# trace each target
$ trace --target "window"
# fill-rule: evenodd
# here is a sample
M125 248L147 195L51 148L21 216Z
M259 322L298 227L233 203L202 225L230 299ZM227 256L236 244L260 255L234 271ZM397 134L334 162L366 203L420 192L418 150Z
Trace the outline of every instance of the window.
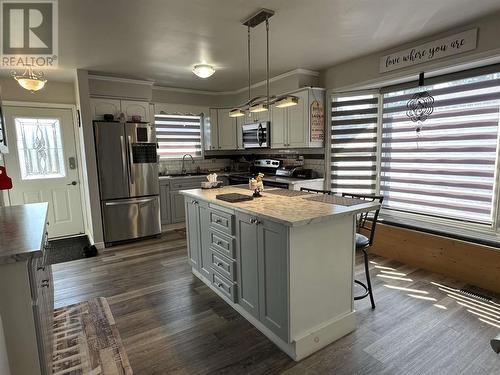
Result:
M59 119L15 118L15 122L20 170L22 179L27 180L51 178L60 178L65 177L64 155L63 151L60 124Z
M418 125L412 122L406 115L406 103L418 89L403 90L383 94L383 116L380 189L385 198L384 207L391 209L492 225L493 203L498 136L500 97L500 74L497 73L442 83L426 87L435 100L434 111L430 117L420 125L421 131L417 132Z
M460 221L462 226L490 228L499 226L496 218L498 153L500 110L500 72L489 67L486 72L467 72L453 78L441 77L434 78L432 84L424 87L435 98L434 111L428 119L420 124L412 122L407 115L407 102L419 89L416 84L382 89L382 92L341 94L332 98L331 154L331 190L338 193L347 191L365 193L381 193L384 197L383 211L397 214L401 212L415 214L443 222Z
M194 157L202 157L202 130L201 128L202 116L186 115L172 115L160 114L155 116L155 124L157 137L159 145L158 154L161 159L179 159L185 154L190 154Z
M377 139L378 105L379 101L378 93L368 94L342 95L334 98L332 104L331 154L331 190L337 193L347 192L358 193L374 193L376 189L377 174L376 170L377 162Z

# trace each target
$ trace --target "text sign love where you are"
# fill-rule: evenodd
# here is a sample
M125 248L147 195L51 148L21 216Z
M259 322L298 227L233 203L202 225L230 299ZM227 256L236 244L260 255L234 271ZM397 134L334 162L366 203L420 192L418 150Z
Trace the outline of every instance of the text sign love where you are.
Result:
M380 73L387 72L427 62L473 50L477 47L477 33L478 29L474 28L445 38L423 44L407 49L386 55L380 58Z

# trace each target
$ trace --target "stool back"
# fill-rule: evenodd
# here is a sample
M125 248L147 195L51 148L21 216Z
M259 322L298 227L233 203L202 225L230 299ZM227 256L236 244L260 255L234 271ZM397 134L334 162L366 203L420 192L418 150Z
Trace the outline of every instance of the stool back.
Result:
M357 228L358 232L362 230L368 233L369 242L369 246L372 246L374 238L376 226L379 214L384 198L383 196L379 195L362 194L348 193L342 193L342 196L349 198L375 202L378 201L380 205L378 209L362 213L358 215L357 220ZM369 217L372 212L373 216Z

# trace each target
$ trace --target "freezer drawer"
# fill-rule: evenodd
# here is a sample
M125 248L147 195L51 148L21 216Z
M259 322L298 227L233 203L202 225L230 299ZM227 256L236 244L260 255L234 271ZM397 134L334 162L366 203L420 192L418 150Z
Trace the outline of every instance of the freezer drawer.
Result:
M133 239L155 235L161 233L160 208L159 196L149 196L149 197L115 200L102 202L103 219L105 242L108 243Z

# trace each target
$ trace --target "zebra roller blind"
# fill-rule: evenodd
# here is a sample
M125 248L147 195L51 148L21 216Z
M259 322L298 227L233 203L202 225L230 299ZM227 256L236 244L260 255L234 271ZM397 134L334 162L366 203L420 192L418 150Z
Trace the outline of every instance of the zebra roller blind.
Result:
M406 103L419 88L385 93L383 97L383 124L382 133L380 189L385 198L384 207L390 209L492 225L493 203L498 137L500 97L500 73L495 73L437 84L425 87L435 99L434 113L422 123L420 132L416 131L418 124L412 122L406 115Z
M377 132L379 97L378 93L371 94L351 94L344 96L340 95L333 98L332 105L331 150L331 190L337 193L347 192L358 193L372 193L376 192L377 170Z
M172 115L160 114L155 116L155 121L156 133L159 146L158 150L158 154L161 159L176 159L181 158L185 154L190 154L194 157L201 157L202 153L201 116L189 115Z

